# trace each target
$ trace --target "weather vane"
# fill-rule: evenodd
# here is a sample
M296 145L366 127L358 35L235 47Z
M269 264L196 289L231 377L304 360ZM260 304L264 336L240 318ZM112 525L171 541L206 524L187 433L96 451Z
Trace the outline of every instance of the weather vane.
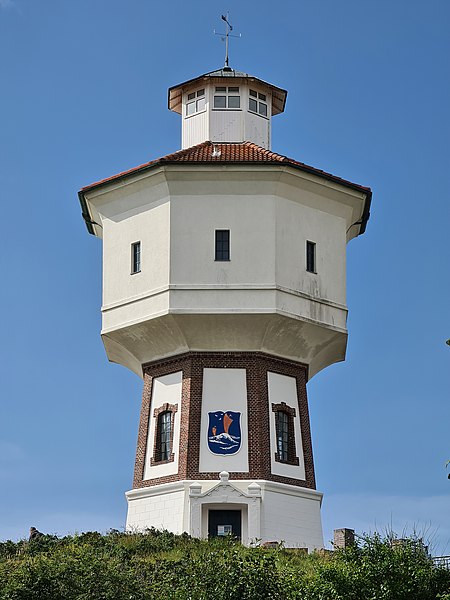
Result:
M225 41L225 48L226 46L225 55L225 59L224 70L230 71L231 69L229 66L229 58L228 54L229 42L229 37L236 37L240 38L241 34L237 35L231 34L233 27L229 21L229 13L227 12L226 16L221 14L221 18L226 24L226 32L225 34L218 32L214 29L214 34L221 36L222 41Z

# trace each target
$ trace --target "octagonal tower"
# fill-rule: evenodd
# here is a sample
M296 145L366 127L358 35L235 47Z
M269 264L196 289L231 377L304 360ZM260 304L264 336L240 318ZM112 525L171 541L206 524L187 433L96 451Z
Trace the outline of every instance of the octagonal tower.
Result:
M326 366L344 359L347 339L345 285L346 242L364 232L369 215L371 190L270 151L271 117L284 111L286 91L241 72L222 68L169 89L169 108L182 115L182 150L83 188L79 196L88 231L103 239L103 279L102 336L109 360L124 365L145 379L133 487L128 493L128 528L160 527L201 537L234 533L246 544L255 539L284 541L287 546L317 548L323 545L320 515L321 494L316 490L306 391L307 380Z

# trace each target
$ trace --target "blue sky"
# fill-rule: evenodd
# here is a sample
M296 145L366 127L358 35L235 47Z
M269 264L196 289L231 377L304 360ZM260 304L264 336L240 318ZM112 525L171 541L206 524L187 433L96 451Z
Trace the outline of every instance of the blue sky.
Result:
M348 244L349 342L347 360L318 374L308 386L318 488L324 492L323 519L326 541L335 527L353 527L360 532L393 527L400 533L417 529L432 537L436 553L450 553L450 485L444 465L450 457L450 348L444 344L449 335L450 97L450 4L446 1L333 0L269 2L208 1L163 3L140 0L0 0L0 199L2 208L0 388L0 539L25 537L30 526L59 534L90 529L123 528L126 511L124 492L131 487L141 394L141 379L121 367L107 362L100 338L101 243L84 229L76 192L82 186L180 148L180 117L166 109L168 87L223 65L224 46L212 30L221 28L220 14L227 11L242 39L232 40L229 64L289 90L285 113L273 119L273 150L374 189L373 209L366 233Z

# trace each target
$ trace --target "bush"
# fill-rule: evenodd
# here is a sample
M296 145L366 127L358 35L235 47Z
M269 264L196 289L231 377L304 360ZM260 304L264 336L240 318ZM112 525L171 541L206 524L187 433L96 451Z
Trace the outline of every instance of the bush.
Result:
M436 567L421 545L414 539L393 546L391 538L365 537L354 547L332 553L315 553L308 555L282 549L245 548L232 538L203 541L152 529L145 533L127 534L112 531L106 535L93 532L58 539L54 536L44 536L31 542L4 542L0 544L0 600L159 600L166 599L200 600L257 599L272 600L437 600L450 600L450 571Z

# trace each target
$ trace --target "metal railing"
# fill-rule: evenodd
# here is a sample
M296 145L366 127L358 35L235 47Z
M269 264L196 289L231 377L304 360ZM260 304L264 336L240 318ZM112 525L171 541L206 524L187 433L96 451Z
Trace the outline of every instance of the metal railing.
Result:
M449 569L450 569L450 556L440 556L438 557L433 557L432 559L435 565L439 567L443 567Z

